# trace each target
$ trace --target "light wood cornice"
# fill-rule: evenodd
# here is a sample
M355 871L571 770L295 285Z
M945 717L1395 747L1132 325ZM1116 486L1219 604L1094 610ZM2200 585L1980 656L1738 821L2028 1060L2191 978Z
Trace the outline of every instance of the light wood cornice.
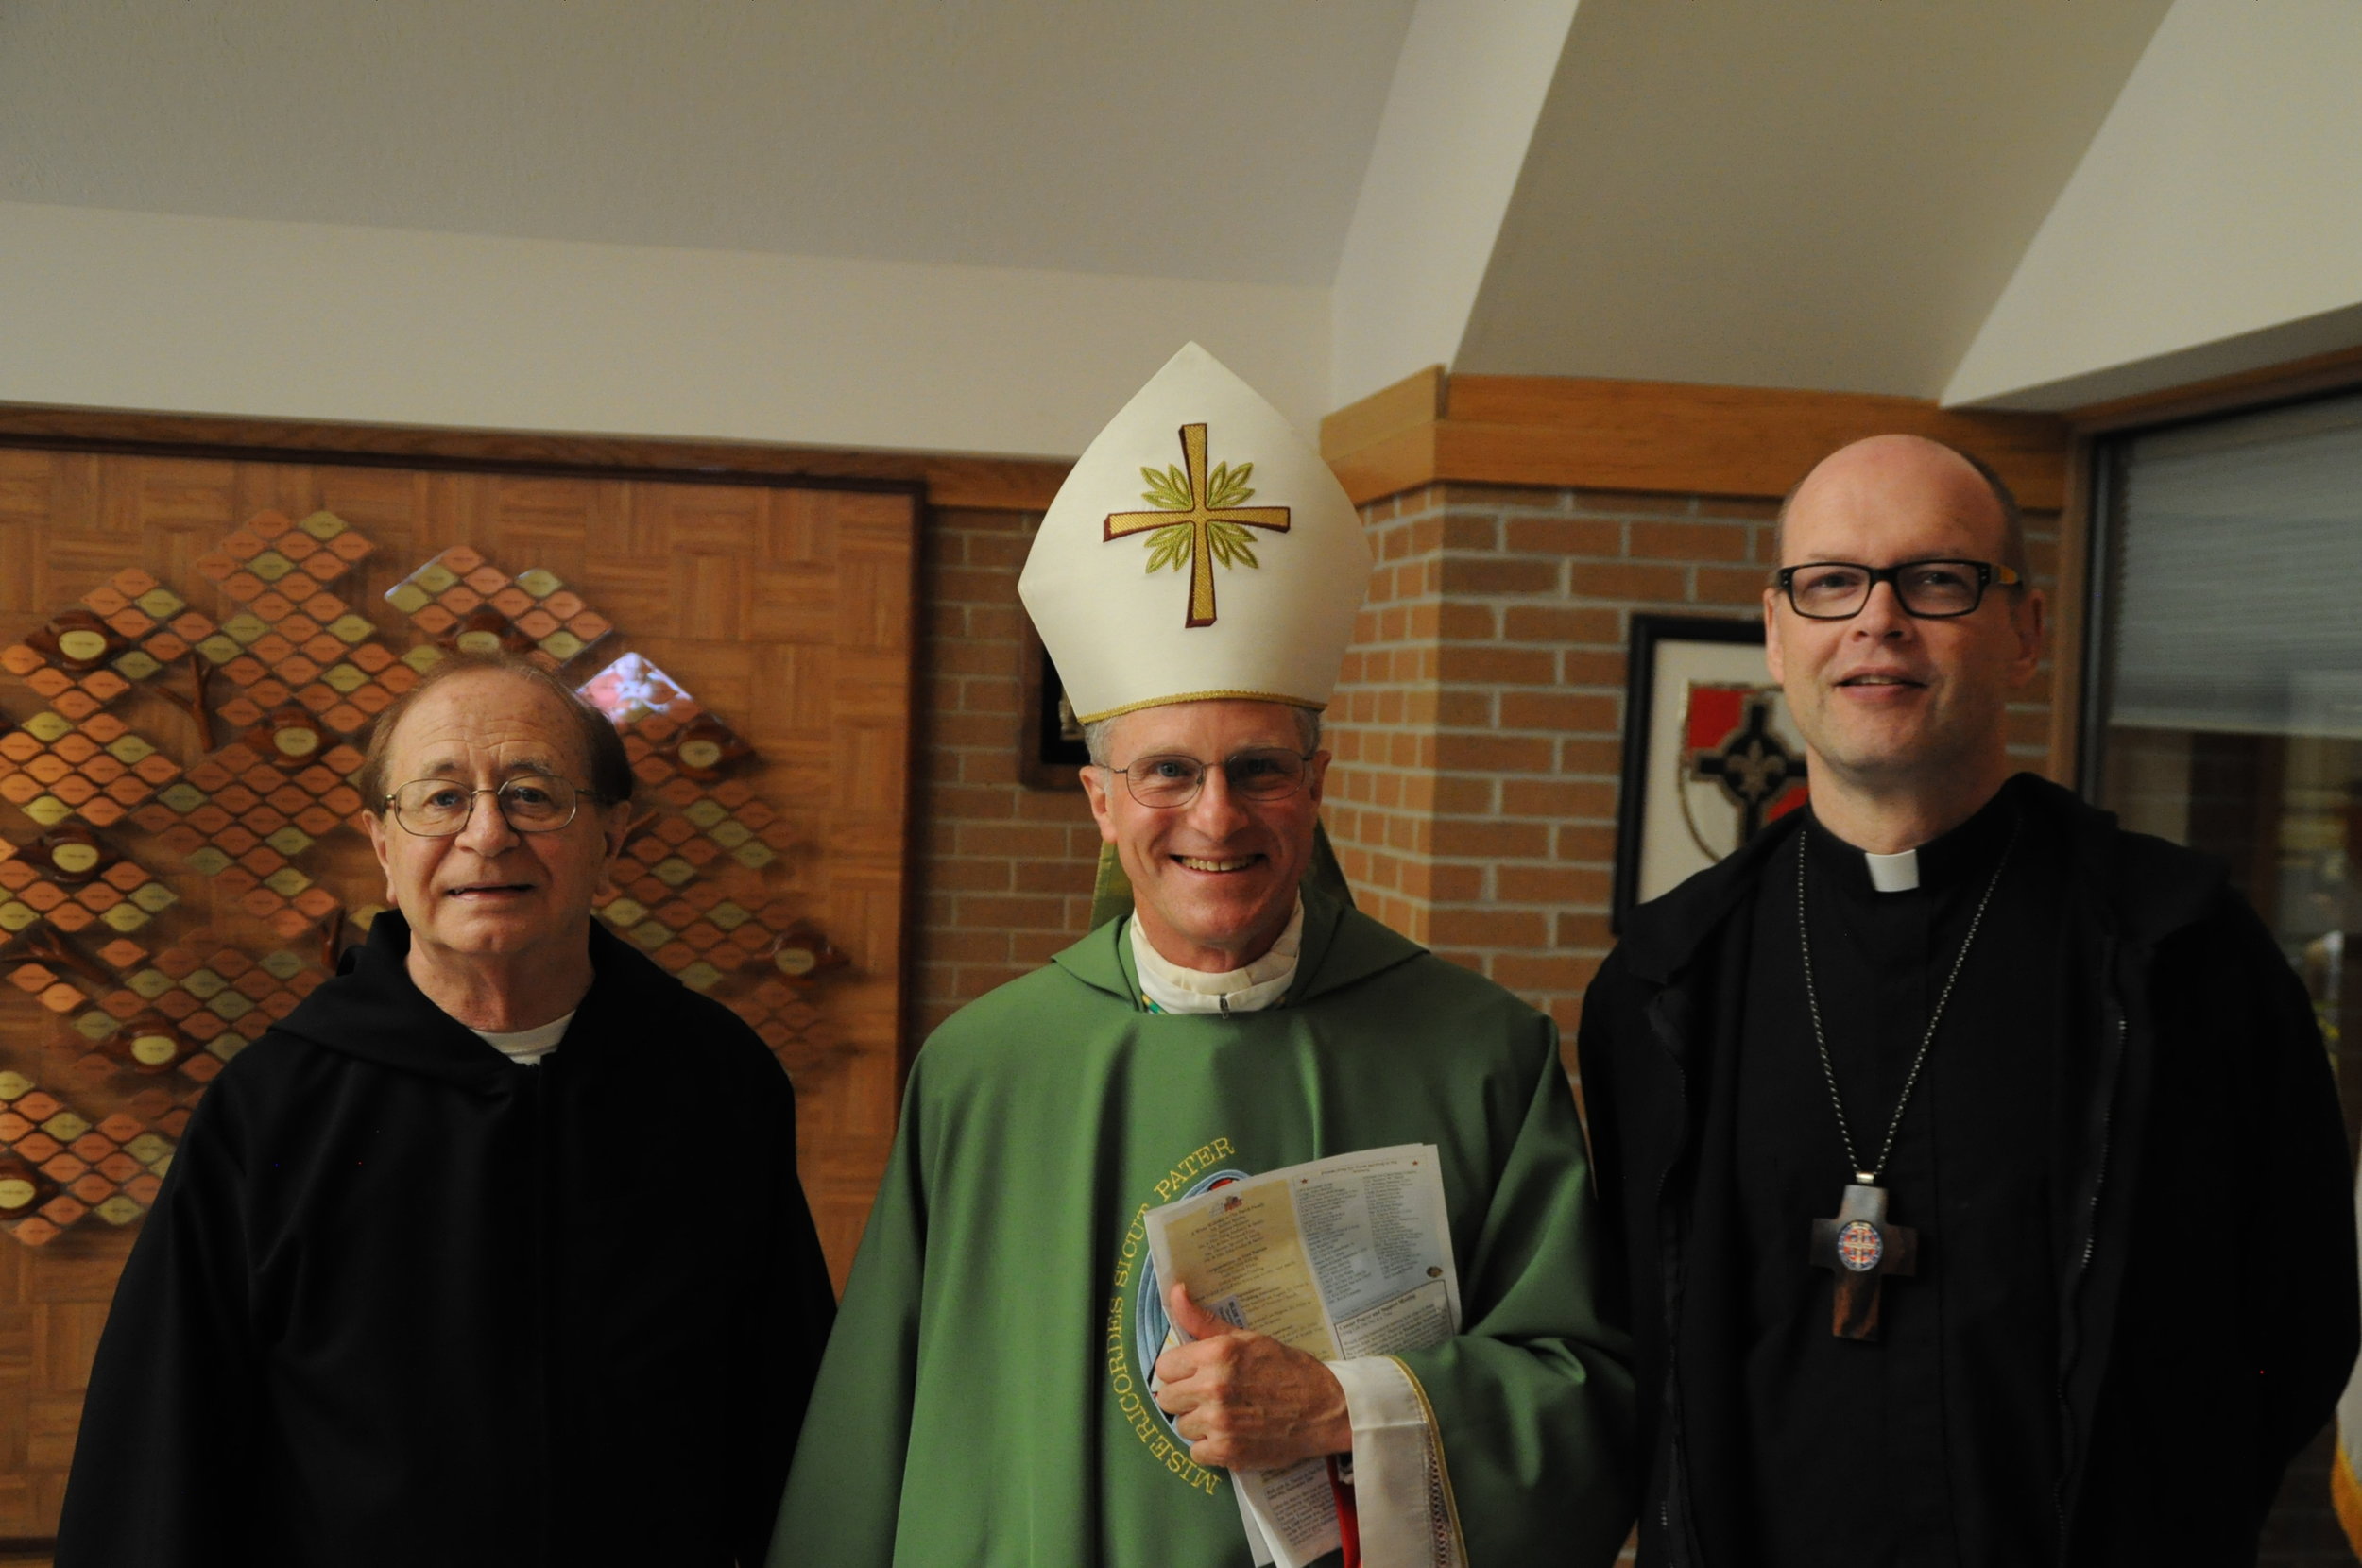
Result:
M1926 400L1842 393L1571 378L1448 375L1433 366L1324 419L1321 449L1356 503L1440 482L1778 498L1822 457L1849 441L1879 433L1918 434L1963 447L1991 463L2029 508L2056 509L2067 493L2068 424L2057 415L1946 410Z

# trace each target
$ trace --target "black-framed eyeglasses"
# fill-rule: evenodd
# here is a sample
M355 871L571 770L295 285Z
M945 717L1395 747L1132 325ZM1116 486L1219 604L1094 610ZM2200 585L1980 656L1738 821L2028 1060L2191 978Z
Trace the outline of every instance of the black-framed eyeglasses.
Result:
M1923 559L1883 567L1839 561L1806 562L1778 569L1776 582L1797 615L1815 620L1848 620L1863 610L1876 583L1891 583L1904 610L1917 619L1946 619L1967 615L1978 608L1987 588L1996 583L2007 588L2022 587L2023 577L2010 566L1972 560Z
M1220 763L1229 793L1250 801L1268 802L1288 798L1303 787L1308 766L1314 753L1299 754L1283 747L1250 748L1234 754ZM1176 809L1190 804L1201 792L1209 764L1186 755L1157 755L1137 758L1125 768L1106 768L1107 772L1122 776L1134 800L1155 809Z
M449 779L421 779L403 784L385 797L385 804L400 826L412 835L430 838L452 837L465 830L472 816L477 796L489 795L505 823L519 834L558 831L573 821L583 798L601 798L559 776L522 774L492 789L471 789Z

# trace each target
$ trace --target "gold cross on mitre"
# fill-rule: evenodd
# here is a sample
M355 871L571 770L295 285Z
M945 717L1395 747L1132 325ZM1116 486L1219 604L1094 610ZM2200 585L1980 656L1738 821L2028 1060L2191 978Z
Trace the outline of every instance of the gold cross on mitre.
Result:
M1179 429L1188 470L1141 469L1150 487L1142 496L1159 510L1109 514L1104 522L1104 543L1151 530L1147 571L1152 573L1169 565L1178 570L1185 554L1190 564L1190 583L1187 628L1209 626L1217 620L1213 565L1260 567L1244 528L1249 526L1285 533L1291 526L1288 507L1248 507L1239 504L1254 495L1247 484L1254 464L1217 465L1209 476L1207 466L1207 425L1194 422Z

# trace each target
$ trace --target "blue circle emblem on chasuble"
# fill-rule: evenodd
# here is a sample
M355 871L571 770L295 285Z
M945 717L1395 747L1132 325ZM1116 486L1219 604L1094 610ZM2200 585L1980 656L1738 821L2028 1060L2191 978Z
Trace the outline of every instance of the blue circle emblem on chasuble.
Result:
M1866 1220L1855 1220L1841 1229L1838 1240L1838 1252L1840 1260L1848 1270L1857 1272L1869 1271L1876 1266L1883 1254L1883 1241L1875 1226Z
M1153 1258L1143 1250L1135 1305L1136 1352L1143 1382L1153 1384L1155 1363L1163 1351L1180 1343L1163 1301L1161 1287ZM1249 1173L1235 1169L1224 1169L1207 1174L1172 1202L1181 1202L1213 1189L1247 1180ZM1175 1418L1158 1409L1158 1415L1178 1439Z

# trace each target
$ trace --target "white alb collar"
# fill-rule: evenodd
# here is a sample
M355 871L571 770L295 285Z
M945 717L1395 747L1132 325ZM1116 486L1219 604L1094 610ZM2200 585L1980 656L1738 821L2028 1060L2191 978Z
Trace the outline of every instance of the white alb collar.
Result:
M1273 1005L1284 995L1297 970L1304 912L1300 898L1286 928L1267 953L1240 969L1216 974L1172 963L1151 946L1137 916L1130 921L1131 945L1141 989L1147 1000L1168 1014L1254 1013Z
M519 1031L472 1031L479 1038L512 1060L523 1065L535 1065L557 1047L575 1015L571 1010L567 1014L541 1026Z

